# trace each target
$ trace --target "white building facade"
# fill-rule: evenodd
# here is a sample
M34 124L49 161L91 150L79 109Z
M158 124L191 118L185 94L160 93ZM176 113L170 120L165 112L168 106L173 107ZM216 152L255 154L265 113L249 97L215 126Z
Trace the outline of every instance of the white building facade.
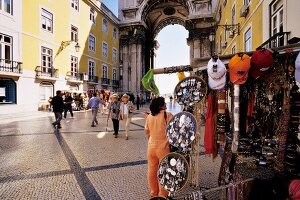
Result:
M285 46L285 45L299 42L297 38L300 38L300 28L299 24L300 14L299 10L300 6L300 0L263 0L263 32L262 30L263 37L263 41L266 41L273 37L274 38L269 45L268 43L266 47L274 47Z
M22 6L23 0L16 1L10 0L0 0L0 114L4 113L9 112L17 108L17 104L21 105L23 100L19 95L22 91L21 85L22 65L21 60L22 62Z

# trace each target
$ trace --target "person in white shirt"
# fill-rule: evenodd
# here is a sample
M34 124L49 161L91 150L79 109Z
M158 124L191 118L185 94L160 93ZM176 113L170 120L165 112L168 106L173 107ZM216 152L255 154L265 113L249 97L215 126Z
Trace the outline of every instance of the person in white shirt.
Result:
M132 102L128 100L130 99L129 95L125 94L122 97L122 101L120 107L120 119L124 121L123 122L125 127L126 140L128 140L129 129L130 127L131 120L133 113L134 107Z

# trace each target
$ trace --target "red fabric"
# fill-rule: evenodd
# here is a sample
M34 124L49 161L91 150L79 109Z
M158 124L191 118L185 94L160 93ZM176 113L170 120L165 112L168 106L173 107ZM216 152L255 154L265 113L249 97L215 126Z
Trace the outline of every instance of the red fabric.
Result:
M205 131L204 140L205 154L213 154L215 145L214 146L215 141L214 132L214 119L213 121L214 105L213 96L214 95L210 94L208 96L208 104L207 108L206 117Z
M295 179L297 180L294 180L290 183L289 188L289 195L290 199L295 200L299 200L300 198L300 179Z

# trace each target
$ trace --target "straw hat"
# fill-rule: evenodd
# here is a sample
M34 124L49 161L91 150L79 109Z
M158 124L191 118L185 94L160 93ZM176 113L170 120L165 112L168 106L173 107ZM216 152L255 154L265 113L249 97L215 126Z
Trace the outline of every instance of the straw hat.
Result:
M118 94L114 93L112 96L112 98L118 98Z
M122 98L129 98L129 94L128 96L125 92L125 94L123 94Z

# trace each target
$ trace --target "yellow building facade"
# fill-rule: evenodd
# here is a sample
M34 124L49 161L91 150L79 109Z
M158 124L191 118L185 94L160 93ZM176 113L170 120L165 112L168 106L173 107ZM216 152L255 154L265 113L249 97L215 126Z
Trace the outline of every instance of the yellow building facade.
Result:
M113 91L119 90L119 51L118 20L106 6L95 0L72 0L68 1L54 0L37 0L27 2L23 4L23 15L22 19L23 31L22 39L23 65L23 82L26 86L26 90L31 92L28 101L35 103L34 107L42 109L50 97L54 95L56 90L70 91L78 93L88 92L92 93L95 90L107 89Z
M244 52L253 51L263 43L263 36L262 32L263 16L263 0L219 0L216 13L217 25L215 39L215 50L218 55L222 55L233 54L239 52Z

